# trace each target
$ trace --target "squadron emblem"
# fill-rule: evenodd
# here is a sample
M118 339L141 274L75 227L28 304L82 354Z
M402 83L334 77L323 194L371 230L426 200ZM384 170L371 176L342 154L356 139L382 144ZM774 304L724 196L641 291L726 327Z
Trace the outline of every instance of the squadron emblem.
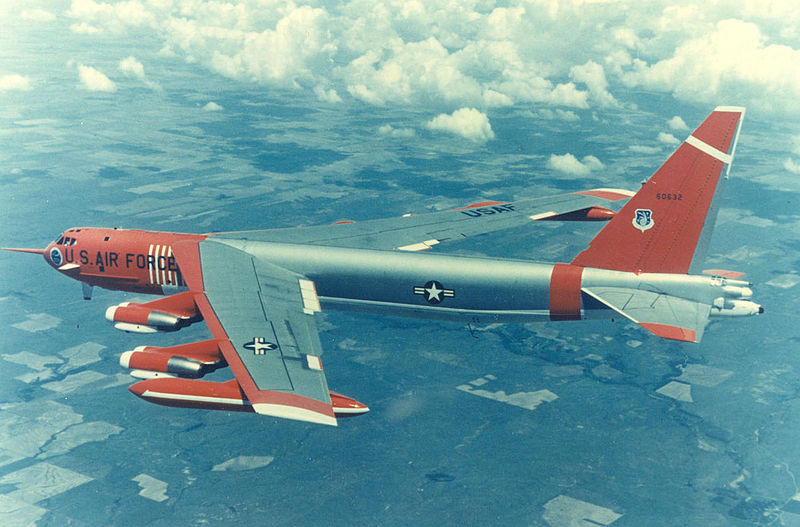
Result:
M50 251L50 254L49 254L51 262L56 266L60 266L63 262L63 258L61 253L58 248L53 247Z
M635 216L632 222L634 227L644 232L654 226L654 221L652 217L652 211L649 209L635 209Z

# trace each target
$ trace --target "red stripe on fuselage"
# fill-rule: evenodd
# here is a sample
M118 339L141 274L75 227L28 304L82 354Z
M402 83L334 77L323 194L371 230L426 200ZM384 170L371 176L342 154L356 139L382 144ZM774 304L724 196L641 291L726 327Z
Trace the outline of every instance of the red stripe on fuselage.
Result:
M557 263L553 268L551 275L549 294L550 312L550 319L555 321L568 320L581 320L581 284L583 267L575 266L569 264Z

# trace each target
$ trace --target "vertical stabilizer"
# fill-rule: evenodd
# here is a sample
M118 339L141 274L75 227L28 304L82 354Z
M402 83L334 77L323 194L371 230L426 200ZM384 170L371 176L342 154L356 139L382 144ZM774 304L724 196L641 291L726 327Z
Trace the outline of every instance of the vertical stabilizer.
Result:
M720 106L716 108L707 118L678 148L662 166L641 188L591 242L589 248L580 253L572 263L580 266L633 272L676 273L687 273L696 269L702 263L716 216L717 202L733 158L740 126L745 112L745 108Z

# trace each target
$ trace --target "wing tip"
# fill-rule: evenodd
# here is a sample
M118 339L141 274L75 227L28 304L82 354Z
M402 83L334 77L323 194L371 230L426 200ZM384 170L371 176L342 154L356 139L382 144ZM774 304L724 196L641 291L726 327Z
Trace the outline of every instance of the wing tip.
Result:
M282 404L268 403L253 403L252 406L256 413L276 417L302 421L331 426L339 426L331 406L330 415L306 408Z
M574 193L575 194L595 197L611 201L615 201L632 198L636 193L636 192L625 189L613 188L596 188L583 191L579 191Z
M699 341L696 331L688 328L684 328L677 326L673 326L664 324L654 323L639 322L640 325L652 333L662 338L679 341L696 343Z

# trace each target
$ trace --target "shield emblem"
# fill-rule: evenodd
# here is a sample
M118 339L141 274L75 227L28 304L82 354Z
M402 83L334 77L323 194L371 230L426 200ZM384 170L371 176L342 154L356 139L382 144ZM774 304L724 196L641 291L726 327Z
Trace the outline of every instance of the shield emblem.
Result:
M635 209L635 216L633 219L632 225L643 232L653 227L654 223L652 216L652 211L649 209Z

